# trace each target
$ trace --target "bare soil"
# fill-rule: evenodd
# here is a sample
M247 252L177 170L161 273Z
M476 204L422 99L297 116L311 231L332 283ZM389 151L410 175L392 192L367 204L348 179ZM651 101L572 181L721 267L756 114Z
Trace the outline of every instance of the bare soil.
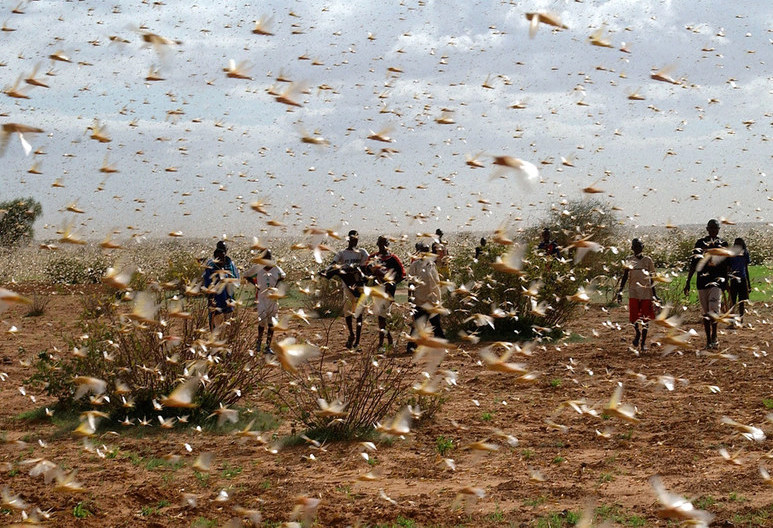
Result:
M562 343L545 343L525 363L541 375L535 384L516 385L514 375L485 370L476 352L484 343L451 351L442 366L458 371L458 385L447 392L447 401L433 419L424 421L406 438L378 443L370 464L362 458L363 446L356 442L332 442L320 450L304 444L289 445L274 455L257 443L240 443L235 436L186 428L163 430L156 426L127 428L115 424L93 441L105 458L83 449L83 442L49 419L21 420L21 413L56 403L41 393L23 388L32 368L27 365L40 351L66 347L65 336L76 335L85 287L57 287L31 284L5 286L22 293L49 295L50 301L41 317L24 317L28 307L13 307L0 315L0 364L0 430L5 440L0 446L0 487L51 514L46 526L221 526L234 516L234 506L259 509L266 527L288 522L297 496L319 497L316 526L378 525L397 526L560 526L589 503L596 507L598 521L605 519L622 526L666 526L669 521L657 518L658 503L648 480L657 473L670 491L687 496L716 516L712 526L773 526L773 488L758 474L760 464L773 471L771 439L753 443L720 422L723 415L773 434L765 403L772 405L770 342L771 307L757 304L741 330L721 330L719 351L737 355L736 360L697 353L704 340L698 312L689 310L684 326L696 328L695 348L663 357L658 341L663 331L653 329L649 351L637 355L629 348L632 335L624 308L591 306L568 328L574 337ZM583 399L600 412L619 381L624 383L623 401L635 405L641 422L632 425L615 418L594 417L559 408L563 401ZM86 491L73 494L57 493L19 462L41 456L77 473ZM198 452L215 452L214 466L208 474L191 468ZM459 490L468 486L484 489L485 497L463 504L456 500ZM486 438L502 447L480 456L463 447ZM442 462L437 445L439 436L454 441L446 456L456 462L455 472ZM336 321L332 349L343 352L346 335L343 319ZM717 451L722 446L732 453L742 449L740 466L726 462ZM21 513L3 506L0 523L20 522ZM656 379L663 374L686 380L669 390ZM366 319L364 343L375 340L375 319ZM515 448L493 434L497 429L519 439ZM296 326L294 332L319 332L323 321L313 321L311 327ZM167 454L181 455L182 463L175 465L159 462ZM184 492L198 495L196 507L183 504ZM275 433L289 435L292 425L285 419ZM374 470L379 480L365 482L356 477ZM242 407L268 408L258 399L242 403ZM216 500L222 489L228 493L228 501ZM566 428L550 426L547 419Z

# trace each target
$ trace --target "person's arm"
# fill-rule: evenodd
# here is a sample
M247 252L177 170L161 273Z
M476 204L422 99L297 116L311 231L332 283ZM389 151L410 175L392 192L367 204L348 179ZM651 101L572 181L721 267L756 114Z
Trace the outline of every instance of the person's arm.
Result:
M689 295L690 287L691 280L694 274L699 260L696 256L697 256L694 251L691 257L689 269L687 278L685 286L683 292L685 296ZM696 243L696 249L698 246Z
M750 259L750 254L746 250L744 261L744 265L746 280L747 293L750 294L751 292L751 285L749 269Z
M622 302L622 293L625 285L628 279L629 272L629 268L626 267L623 273L620 285L617 294L616 298L617 297L618 302Z
M648 264L649 268L648 270L652 291L652 298L656 301L660 301L656 293L655 286L655 281L652 279L656 271L654 266L654 262L650 257Z

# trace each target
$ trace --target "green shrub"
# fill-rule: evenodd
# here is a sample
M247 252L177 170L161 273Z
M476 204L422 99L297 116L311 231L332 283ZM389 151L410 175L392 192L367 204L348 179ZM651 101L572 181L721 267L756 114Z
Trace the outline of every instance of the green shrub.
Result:
M48 281L53 284L95 284L100 282L108 267L110 266L105 257L99 254L89 255L62 254L54 257L49 260L45 266L44 273Z
M333 279L329 280L313 274L311 281L310 279L303 287L311 289L311 293L305 296L303 303L304 310L308 313L316 313L319 318L334 318L343 315L343 285L339 279Z

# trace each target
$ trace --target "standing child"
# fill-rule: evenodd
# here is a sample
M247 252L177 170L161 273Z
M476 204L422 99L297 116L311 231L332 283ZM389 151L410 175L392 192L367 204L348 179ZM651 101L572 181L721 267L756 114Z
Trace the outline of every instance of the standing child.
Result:
M744 240L741 238L736 238L734 242L734 248L738 254L728 259L729 273L729 291L731 306L738 306L738 318L735 323L730 326L734 328L743 324L743 317L745 313L745 306L748 301L751 289L750 278L748 267L750 263L750 255Z
M652 278L655 271L654 263L651 257L643 255L643 243L637 238L633 238L631 245L633 254L628 260L622 278L619 290L617 294L618 302L622 301L622 292L627 281L629 285L629 321L633 325L635 332L633 347L640 347L642 352L647 351L646 342L648 327L648 321L655 318L653 300L658 300Z
M265 329L266 337L266 354L273 354L271 347L273 332L273 320L278 316L278 304L276 290L279 283L285 279L286 275L281 268L273 262L270 250L266 250L254 265L244 273L244 277L256 286L256 300L258 316L258 333L256 349L260 353L262 339Z

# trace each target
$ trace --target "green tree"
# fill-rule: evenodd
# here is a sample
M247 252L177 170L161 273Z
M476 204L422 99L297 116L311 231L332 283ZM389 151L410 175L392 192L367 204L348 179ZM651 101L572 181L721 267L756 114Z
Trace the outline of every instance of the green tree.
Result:
M0 246L5 247L29 243L34 235L33 225L36 220L42 213L42 205L31 197L0 202Z

